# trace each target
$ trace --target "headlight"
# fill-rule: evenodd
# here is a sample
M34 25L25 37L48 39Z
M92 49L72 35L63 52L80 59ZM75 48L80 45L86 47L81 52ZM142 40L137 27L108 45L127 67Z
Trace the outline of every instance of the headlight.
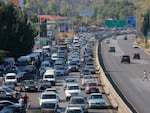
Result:
M29 88L29 86L25 86L25 88Z
M67 92L66 93L66 97L71 97L71 94Z

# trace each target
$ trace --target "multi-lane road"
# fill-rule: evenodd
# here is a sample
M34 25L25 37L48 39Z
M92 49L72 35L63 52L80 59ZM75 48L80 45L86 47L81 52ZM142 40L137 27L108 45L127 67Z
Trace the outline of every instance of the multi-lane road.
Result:
M123 93L124 95L128 100L135 108L139 113L149 113L150 111L150 107L149 109L150 103L150 97L149 99L150 93L150 81L144 80L146 81L142 81L143 77L143 73L145 69L146 70L148 75L150 75L150 57L146 54L145 54L143 50L139 48L133 48L132 45L134 41L131 37L133 37L133 35L128 35L128 40L124 40L123 37L124 36L117 36L117 39L112 39L112 37L109 38L110 42L110 44L106 44L104 40L102 43L102 53L103 61L107 70L114 81ZM121 60L121 56L125 54L132 56L133 53L140 53L141 57L141 59L140 60L132 59L131 57L131 63L129 64L125 64L120 62ZM115 53L111 52L112 53L108 52L110 46L114 46L116 50L116 52Z
M57 89L58 89L59 94L60 96L60 100L59 104L61 113L64 113L65 112L65 108L68 106L68 102L70 101L66 101L64 89L63 91L63 80L67 77L69 77L67 76L59 76L61 77L57 77L57 81L56 86L53 86ZM36 112L40 113L39 99L38 101L38 99L41 93L42 92L30 93L29 92L27 93L29 97L29 103L31 106L31 107L28 111L27 113L38 113ZM116 110L110 109L89 109L89 113L111 113L109 112L113 113L116 113ZM74 73L70 73L70 75L68 75L74 77L76 77L78 80L80 84L81 82L79 75L79 72L72 72ZM83 89L82 93L85 97L89 95L86 95L84 90ZM108 105L110 104L108 100L106 104ZM104 96L106 99L107 101L107 98L105 94ZM100 86L99 88L101 89ZM82 85L81 86L82 88Z

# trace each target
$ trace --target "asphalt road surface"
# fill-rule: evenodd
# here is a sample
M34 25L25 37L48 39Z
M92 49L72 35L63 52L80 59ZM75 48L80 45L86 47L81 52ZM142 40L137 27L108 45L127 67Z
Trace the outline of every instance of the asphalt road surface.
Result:
M150 58L146 53L145 55L144 51L139 48L133 48L132 45L134 41L133 40L131 37L133 37L132 35L128 35L128 40L124 40L123 37L124 36L117 36L117 39L112 39L112 37L109 38L110 42L110 44L106 44L103 40L102 47L102 54L104 63L107 70L108 71L115 82L124 94L127 97L128 101L132 103L139 113L149 113L150 111L150 97L149 99L150 93ZM131 58L131 63L129 64L125 64L120 62L121 60L121 56L125 54L132 56L133 53L140 53L141 57L141 59L140 60L136 60ZM145 69L146 70L148 75L149 75L149 80L142 81L143 77L143 73ZM116 52L114 53L112 52L108 52L110 46L114 46L116 50Z

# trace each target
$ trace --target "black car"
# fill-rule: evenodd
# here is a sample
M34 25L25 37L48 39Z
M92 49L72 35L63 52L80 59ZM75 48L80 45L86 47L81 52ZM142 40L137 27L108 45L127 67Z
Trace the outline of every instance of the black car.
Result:
M134 59L140 59L140 54L138 53L134 53L132 57Z
M110 47L109 50L109 52L115 52L115 47Z
M17 81L20 82L24 81L25 80L34 80L35 74L34 74L27 72L20 72L15 76L17 77Z
M25 92L26 91L37 91L37 89L38 89L36 84L35 84L34 80L24 80L22 84L22 86Z
M128 55L123 55L121 59L121 63L130 63L130 56Z

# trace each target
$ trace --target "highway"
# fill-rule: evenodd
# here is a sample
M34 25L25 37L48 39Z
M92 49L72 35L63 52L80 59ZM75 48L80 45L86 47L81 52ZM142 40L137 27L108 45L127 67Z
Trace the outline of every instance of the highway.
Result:
M144 51L139 48L132 48L133 40L130 38L134 36L130 35L128 35L128 40L124 40L123 37L124 36L117 36L117 39L112 39L112 37L109 38L110 42L110 44L106 44L104 39L103 43L102 41L102 55L104 64L107 71L110 75L116 84L120 89L128 100L135 108L139 113L149 113L150 109L149 107L150 105L150 97L149 99L150 93L150 81L144 80L146 81L142 81L143 77L143 73L145 69L146 70L148 75L150 75L150 68L149 70L150 64L150 58L146 53L145 55ZM121 56L125 54L132 56L133 53L140 53L141 57L141 59L140 60L136 60L131 58L131 63L129 64L125 64L120 62L121 60ZM108 52L110 46L114 46L116 50L116 52L115 53L111 52Z
M57 88L60 96L60 100L59 104L61 112L62 113L63 113L65 112L65 108L68 106L68 102L70 101L66 101L65 96L65 92L64 94L63 86L62 88L64 78L68 77L66 76L59 76L61 77L57 77L57 82L56 86L53 87ZM41 92L32 93L28 92L27 94L29 97L29 103L31 106L31 107L28 111L27 113L38 113L36 112L40 113L40 110L38 97L39 97ZM89 109L89 113L116 113L116 110L110 109ZM79 75L78 77L79 73L80 72L73 72L72 74L71 72L69 76L76 77L77 77L77 78L81 83L80 79ZM82 94L86 97L87 95L87 93L86 95L83 89ZM106 95L105 98L107 99ZM109 104L108 102L107 104Z
M57 77L57 81L56 86L52 86L57 89L59 93L60 99L59 105L61 113L64 113L66 108L68 105L68 101L66 101L64 89L63 91L63 83L65 78L68 77L76 77L78 80L81 87L82 88L83 86L81 84L80 72L73 72L69 73L69 76L59 76ZM30 107L27 112L28 113L38 113L36 112L40 113L39 99L38 99L40 96L41 92L34 92L36 93L31 92L27 92L27 94L29 97L29 103ZM110 109L112 108L107 109L101 108L103 109L89 109L89 113L116 113L116 110L114 109ZM99 86L100 93L101 92L103 92L104 97L106 100L106 104L107 106L111 106L111 105L108 99L106 93L105 95L105 91L104 93L102 89L102 86ZM85 91L83 90L82 92L83 96L87 97L89 95L85 94ZM99 74L96 76L100 76Z

